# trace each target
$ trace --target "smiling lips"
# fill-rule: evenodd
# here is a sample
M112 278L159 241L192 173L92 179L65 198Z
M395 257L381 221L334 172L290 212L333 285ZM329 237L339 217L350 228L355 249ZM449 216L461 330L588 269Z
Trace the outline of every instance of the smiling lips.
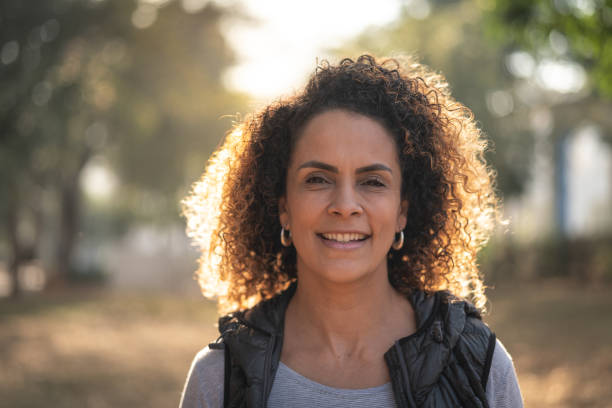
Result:
M324 239L330 241L334 241L342 243L347 243L353 241L362 241L369 237L368 235L359 233L323 233L319 235Z

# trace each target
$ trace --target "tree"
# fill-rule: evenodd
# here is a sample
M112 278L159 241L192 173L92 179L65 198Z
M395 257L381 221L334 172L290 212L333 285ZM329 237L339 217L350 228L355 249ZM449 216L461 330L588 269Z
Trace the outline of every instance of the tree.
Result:
M550 48L560 54L567 54L567 58L579 63L585 68L592 83L595 93L606 99L612 98L612 25L612 0L600 0L578 1L572 0L487 0L487 6L489 11L487 17L491 30L498 42L510 47L520 47L538 53L550 54Z
M5 0L0 7L0 48L2 63L0 67L0 172L0 223L4 228L11 273L16 276L20 263L37 255L40 236L50 235L54 245L52 275L58 281L64 280L69 272L82 214L81 173L93 156L105 155L124 182L123 194L115 200L129 207L134 200L124 199L147 192L149 196L168 197L155 216L177 212L177 198L196 177L222 132L219 116L236 111L242 101L241 96L229 94L221 84L223 69L232 63L232 55L220 34L219 21L225 11L209 3L194 13L186 14L177 2L161 3L157 6L148 3L117 0L94 1L86 0L37 2L16 0Z
M589 0L585 1L563 0L538 0L532 1L490 0L485 3L487 7L486 19L492 38L508 50L524 52L539 66L551 61L556 64L577 65L585 72L587 83L577 94L553 95L544 102L551 113L552 123L549 140L554 147L551 154L556 170L555 193L556 229L562 236L567 233L565 208L567 200L565 170L565 142L582 123L596 124L605 141L612 143L612 57L612 0Z

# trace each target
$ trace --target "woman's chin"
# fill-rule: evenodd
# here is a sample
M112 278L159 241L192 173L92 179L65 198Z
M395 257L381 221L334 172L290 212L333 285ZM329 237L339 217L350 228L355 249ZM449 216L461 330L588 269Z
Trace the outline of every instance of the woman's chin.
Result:
M333 265L329 265L321 272L317 272L309 271L312 278L333 284L341 284L350 285L375 280L378 275L381 275L381 278L387 279L385 270L381 271L377 268L373 270L364 268L363 263L357 262L346 262L346 261L339 264L334 262Z

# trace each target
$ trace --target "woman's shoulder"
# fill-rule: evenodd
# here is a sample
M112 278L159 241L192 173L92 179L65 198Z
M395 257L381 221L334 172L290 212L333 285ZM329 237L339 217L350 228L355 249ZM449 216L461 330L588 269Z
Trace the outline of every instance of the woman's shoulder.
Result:
M223 398L225 352L221 349L213 349L207 346L198 352L193 360L191 367L189 371L183 392L180 405L181 408L202 407L217 407L222 406Z
M523 407L523 401L518 382L512 358L500 340L497 339L487 383L486 388L487 399L491 408L518 408Z
M224 349L211 348L210 346L206 346L195 355L192 365L192 368L196 370L198 374L207 374L211 371L216 372L224 367Z

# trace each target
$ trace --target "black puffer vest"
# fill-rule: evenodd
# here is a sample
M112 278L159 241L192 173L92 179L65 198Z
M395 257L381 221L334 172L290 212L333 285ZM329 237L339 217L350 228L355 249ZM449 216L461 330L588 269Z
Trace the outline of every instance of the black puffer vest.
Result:
M481 320L477 309L469 303L458 299L447 292L437 292L431 296L417 290L408 296L413 307L417 321L417 332L397 341L384 355L390 374L394 396L398 407L402 408L431 407L488 407L485 392L496 337ZM219 319L220 341L209 346L213 348L224 348L226 357L224 407L264 408L266 404L278 366L282 348L285 310L297 286L293 285L275 298L263 302L248 310L228 315Z

